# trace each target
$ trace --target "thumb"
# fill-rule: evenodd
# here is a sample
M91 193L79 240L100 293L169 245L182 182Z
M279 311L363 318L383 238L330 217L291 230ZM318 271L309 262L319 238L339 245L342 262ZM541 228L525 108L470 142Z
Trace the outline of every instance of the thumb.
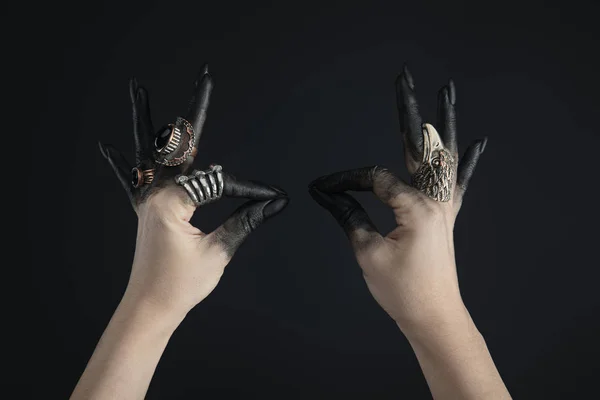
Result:
M145 194L139 206L139 210L142 214L149 212L162 215L162 217L172 221L184 221L189 222L197 207L186 191L175 185L169 184L165 187L152 189Z
M248 236L265 221L280 213L289 204L289 198L285 197L281 197L275 199L263 201L252 200L247 202L240 207L218 228L207 236L207 239L217 244L231 257Z

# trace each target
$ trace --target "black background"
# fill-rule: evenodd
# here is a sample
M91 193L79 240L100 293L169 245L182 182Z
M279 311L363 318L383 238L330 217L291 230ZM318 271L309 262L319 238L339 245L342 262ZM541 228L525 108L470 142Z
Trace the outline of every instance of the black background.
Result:
M206 60L216 84L197 158L204 167L214 161L240 177L280 184L293 199L282 215L258 229L237 253L216 290L191 312L172 337L149 387L148 398L298 397L431 398L428 388L408 342L370 296L346 239L334 220L311 200L305 187L312 178L338 170L377 164L387 165L405 177L393 81L406 60L412 71L424 119L435 124L436 91L451 77L456 81L459 139L462 152L471 141L488 135L490 140L473 178L454 231L462 296L486 342L505 382L515 398L580 398L596 386L599 328L598 259L598 111L600 107L597 8L590 3L494 2L404 2L240 3L199 1L64 3L39 6L29 28L36 36L36 61L45 68L36 81L38 97L32 156L52 168L30 194L32 200L44 192L44 206L30 209L34 308L29 317L36 327L36 352L30 385L40 398L68 398L126 287L135 245L136 218L120 185L98 151L97 140L114 144L132 158L131 112L127 80L133 75L149 90L154 123L158 127L185 112L197 71ZM204 230L213 230L240 202L227 199L199 211L192 221ZM359 197L383 231L392 228L391 212L369 194Z

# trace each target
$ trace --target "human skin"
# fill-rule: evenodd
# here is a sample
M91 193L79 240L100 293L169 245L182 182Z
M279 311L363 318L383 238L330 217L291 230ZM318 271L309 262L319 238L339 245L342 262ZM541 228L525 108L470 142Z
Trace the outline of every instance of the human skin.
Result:
M309 184L309 192L316 202L329 211L343 228L349 238L367 285L374 298L396 323L409 341L419 362L434 399L507 399L511 398L496 368L482 336L476 327L461 297L456 270L453 237L454 224L476 164L487 143L487 138L471 143L460 162L450 162L452 179L447 187L449 191L449 201L438 201L405 182L387 168L376 166L334 173L317 179ZM403 137L406 166L411 175L417 171L423 161L424 141L436 135L436 129L431 124L423 124L415 95L413 79L406 65L396 82L401 132ZM458 160L455 110L456 98L455 83L451 80L438 92L438 122L439 135L450 155L446 161ZM381 201L392 209L397 226L386 236L381 235L360 204L345 191L372 191Z
M163 167L152 161L152 146L154 131L150 118L147 92L132 79L130 86L134 120L134 135L136 151L136 165L157 168L154 182L138 188L132 186L130 168L121 154L111 146L100 145L101 151L124 186L138 219L135 253L129 281L123 297L110 321L72 394L71 399L143 399L157 364L172 334L190 310L213 291L238 247L242 244L246 237L265 221L282 211L288 203L287 195L279 188L253 181L239 180L229 173L224 174L223 195L251 199L233 213L222 225L212 232L204 233L189 222L197 206L182 187L175 184L173 177L179 174L187 174L194 166L191 156L182 166ZM213 84L207 68L203 68L195 85L194 92L186 118L193 126L199 140Z

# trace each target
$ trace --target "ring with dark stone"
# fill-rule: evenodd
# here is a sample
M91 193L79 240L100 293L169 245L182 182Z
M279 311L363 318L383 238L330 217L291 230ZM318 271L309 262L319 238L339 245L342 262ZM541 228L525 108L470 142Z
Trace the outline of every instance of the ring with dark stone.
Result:
M185 118L178 117L175 124L169 124L160 129L155 139L155 161L160 164L167 166L175 166L183 164L190 156L194 157L195 153L194 140L194 132L193 127Z
M167 154L171 153L176 150L179 145L181 141L181 130L173 124L169 124L161 129L157 135L155 141L155 145L157 152L163 154Z
M137 166L132 169L132 184L134 188L139 188L145 184L149 184L153 182L154 176L154 169L149 169L143 170Z

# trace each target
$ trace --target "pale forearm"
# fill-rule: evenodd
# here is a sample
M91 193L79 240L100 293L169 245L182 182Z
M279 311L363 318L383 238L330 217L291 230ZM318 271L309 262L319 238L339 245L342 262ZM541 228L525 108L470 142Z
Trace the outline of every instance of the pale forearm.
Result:
M157 313L155 309L141 301L137 301L125 295L110 321L72 395L70 399L143 399L145 395L157 364L172 334L184 316L176 317Z
M489 352L484 339L476 327L465 307L464 314L456 317L459 322L455 324L449 323L437 329L430 329L426 331L405 332L419 362L434 399L438 400L455 399L512 399L504 384Z

